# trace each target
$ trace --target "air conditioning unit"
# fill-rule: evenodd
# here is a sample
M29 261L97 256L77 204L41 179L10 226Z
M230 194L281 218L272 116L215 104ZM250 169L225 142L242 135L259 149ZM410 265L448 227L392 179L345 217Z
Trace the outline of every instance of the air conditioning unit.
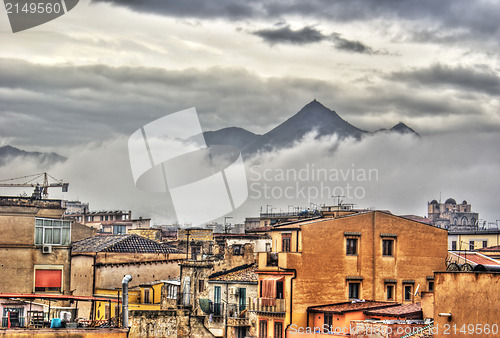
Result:
M44 254L48 254L52 253L52 246L48 245L43 245L42 249L42 253Z
M232 296L236 296L236 289L238 288L234 287L230 287L229 290L229 294Z

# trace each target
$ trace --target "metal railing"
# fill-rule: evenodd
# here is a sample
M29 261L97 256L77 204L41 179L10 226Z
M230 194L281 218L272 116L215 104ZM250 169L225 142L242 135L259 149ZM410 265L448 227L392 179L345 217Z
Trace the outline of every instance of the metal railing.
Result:
M278 313L286 313L286 304L285 299L267 298L251 298L248 307L249 311L257 312Z
M229 317L227 320L227 324L228 326L241 327L246 326L250 326L250 323L249 318L238 318L240 317L233 318Z
M24 316L20 316L14 325L11 320L11 327L17 327L17 325L20 327L24 327L25 325L25 318ZM2 317L2 327L8 327L8 317Z

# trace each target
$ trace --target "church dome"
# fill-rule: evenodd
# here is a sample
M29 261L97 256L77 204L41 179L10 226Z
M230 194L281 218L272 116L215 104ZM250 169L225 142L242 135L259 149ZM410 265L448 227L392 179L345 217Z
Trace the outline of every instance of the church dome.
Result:
M455 205L457 204L455 199L451 198L448 198L445 202L445 204L451 204Z

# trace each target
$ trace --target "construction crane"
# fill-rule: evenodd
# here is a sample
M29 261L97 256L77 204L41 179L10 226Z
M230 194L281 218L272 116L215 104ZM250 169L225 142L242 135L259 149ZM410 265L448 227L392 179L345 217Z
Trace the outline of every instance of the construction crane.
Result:
M69 184L55 178L46 172L30 175L14 178L4 180L0 180L0 187L34 187L34 191L32 195L33 199L48 199L48 188L57 187L61 187L63 192L67 192ZM25 182L19 183L11 183L11 182L21 180ZM49 178L50 178L56 182L49 183ZM43 183L38 181L43 178Z

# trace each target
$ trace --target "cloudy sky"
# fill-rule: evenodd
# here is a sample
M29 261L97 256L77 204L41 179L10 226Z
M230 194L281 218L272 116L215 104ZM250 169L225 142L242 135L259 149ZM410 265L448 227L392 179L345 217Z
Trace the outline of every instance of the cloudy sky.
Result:
M369 137L360 142L342 142L336 152L327 151L335 140L306 139L293 150L278 152L268 159L272 167L303 168L303 153L316 154L306 161L325 167L352 168L373 168L379 171L379 181L361 184L366 188L366 197L349 201L363 207L389 209L402 214L425 214L427 202L440 194L471 202L482 218L492 222L500 218L496 194L500 187L498 146L500 138L500 47L499 2L491 0L396 1L326 0L303 1L159 0L127 1L81 0L77 7L62 17L38 27L13 34L5 10L0 10L0 144L9 144L26 150L55 151L70 158L65 164L53 166L50 171L70 181L71 192L61 197L86 200L96 209L116 208L129 209L146 217L152 215L159 222L169 219L154 198L135 189L128 164L127 139L137 128L167 114L196 106L203 130L214 130L230 126L239 126L255 133L264 133L291 116L315 98L359 128L371 131L392 126L402 120L422 135L421 139L381 136ZM256 215L260 206L272 205L285 209L291 204L332 203L326 198L311 201L255 200L248 203L244 213ZM0 168L1 177L13 177L40 171L37 163L15 162Z

